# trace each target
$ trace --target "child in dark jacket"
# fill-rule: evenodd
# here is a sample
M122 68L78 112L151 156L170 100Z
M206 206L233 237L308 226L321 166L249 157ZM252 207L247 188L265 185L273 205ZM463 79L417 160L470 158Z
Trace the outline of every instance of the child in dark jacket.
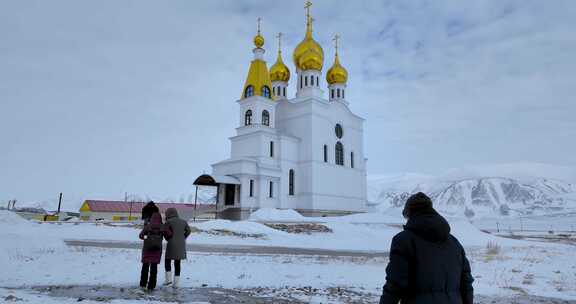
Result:
M162 223L162 218L160 213L156 212L152 214L149 222L144 227L139 236L144 241L142 251L142 265L140 281L140 288L147 288L150 292L156 287L157 277L157 272L158 264L160 263L162 254L162 240L164 239L168 240L172 234L170 230Z

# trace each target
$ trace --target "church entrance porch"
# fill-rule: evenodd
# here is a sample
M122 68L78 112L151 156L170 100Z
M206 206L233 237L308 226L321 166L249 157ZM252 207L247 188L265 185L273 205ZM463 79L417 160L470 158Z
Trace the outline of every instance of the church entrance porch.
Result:
M237 207L239 206L239 196L241 183L238 179L232 176L224 175L213 175L203 174L196 179L193 184L196 186L196 194L199 186L203 186L216 187L216 196L215 200L216 218L222 218L222 215L226 209ZM197 202L197 196L195 196L195 205Z
M225 184L225 192L224 205L227 206L233 206L235 203L235 197L236 189L236 185L232 184Z

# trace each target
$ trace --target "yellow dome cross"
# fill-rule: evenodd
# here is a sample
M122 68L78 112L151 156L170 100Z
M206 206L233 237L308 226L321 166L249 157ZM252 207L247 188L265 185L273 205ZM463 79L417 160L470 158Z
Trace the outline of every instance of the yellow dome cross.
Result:
M262 35L261 34L261 22L262 18L258 16L257 21L257 34L254 38L254 43L257 48L261 48L264 44L264 39Z
M329 84L345 84L347 81L348 73L344 67L340 64L338 52L339 43L340 35L335 34L333 39L335 46L335 57L334 62L332 66L328 71L326 75L326 79Z

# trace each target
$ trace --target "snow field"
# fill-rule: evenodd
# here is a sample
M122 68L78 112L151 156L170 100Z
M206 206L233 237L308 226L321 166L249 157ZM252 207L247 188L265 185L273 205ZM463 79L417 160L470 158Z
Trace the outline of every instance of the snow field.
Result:
M119 241L137 241L138 231L133 228L86 224L41 224L27 221L10 212L0 210L0 267L6 275L0 276L0 288L44 285L98 285L102 284L131 287L136 286L140 268L140 250L68 247L63 244L63 239L95 239ZM290 286L321 288L345 287L378 294L385 279L386 259L341 258L290 256L191 254L188 260L183 263L182 287L198 287L205 284L227 288L283 287ZM510 295L524 292L529 294L570 299L576 299L576 264L573 253L573 246L515 240L496 237L482 232L464 220L448 218L454 234L466 248L476 280L474 285L477 292L484 295ZM222 244L233 244L304 247L380 251L387 251L392 237L400 229L377 221L380 216L385 219L388 215L374 214L365 214L338 218L322 218L333 232L313 235L297 235L275 230L256 222L233 222L221 220L195 224L203 230L221 229L243 233L265 234L265 239L242 238L201 234L193 234L190 242ZM486 247L488 242L495 242L501 249L491 254ZM0 295L5 296L11 291L0 289ZM162 265L159 265L159 280L163 277Z

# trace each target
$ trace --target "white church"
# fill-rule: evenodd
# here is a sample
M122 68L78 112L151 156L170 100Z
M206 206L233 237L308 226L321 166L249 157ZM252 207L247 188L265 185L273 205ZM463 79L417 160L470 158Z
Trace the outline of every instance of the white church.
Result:
M259 26L254 41L253 58L239 101L238 125L235 136L231 137L231 149L229 158L212 165L212 174L203 174L193 183L198 186L217 186L216 199L218 209L228 211L228 218L244 218L259 208L285 208L294 209L306 215L336 215L365 211L367 199L366 160L364 155L363 136L364 119L351 112L346 95L348 73L338 59L338 35L334 39L336 43L334 61L323 78L324 50L313 38L312 21L309 1L306 6L306 32L304 38L292 52L296 75L292 77L290 70L283 62L279 35L279 47L276 62L268 69L264 56L264 39L261 35ZM289 90L289 81L296 81L295 97ZM323 89L325 78L327 85L327 95Z

